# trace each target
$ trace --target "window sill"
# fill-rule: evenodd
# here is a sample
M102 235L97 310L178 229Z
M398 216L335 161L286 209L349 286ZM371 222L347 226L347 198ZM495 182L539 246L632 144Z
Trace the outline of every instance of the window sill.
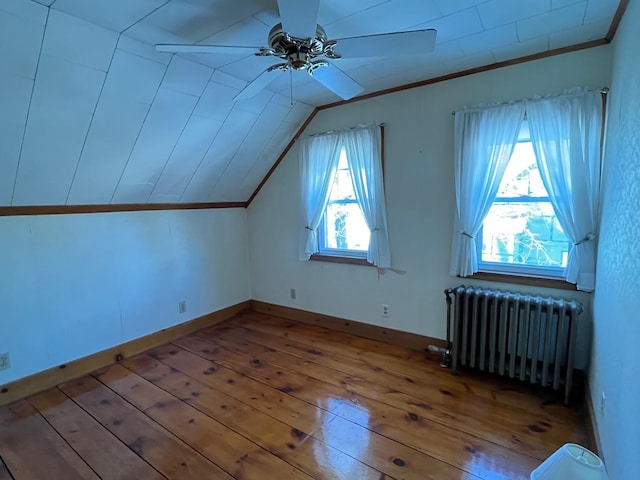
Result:
M515 284L549 288L564 290L577 291L576 285L573 284L560 279L537 277L522 276L518 275L479 271L472 275L465 278Z
M319 254L315 254L310 257L310 260L315 261L334 263L347 264L365 266L375 266L363 258L350 257L327 255Z

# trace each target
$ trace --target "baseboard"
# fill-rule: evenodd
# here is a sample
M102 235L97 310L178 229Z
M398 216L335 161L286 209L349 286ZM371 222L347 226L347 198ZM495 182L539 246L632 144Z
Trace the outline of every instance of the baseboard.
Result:
M167 343L173 340L193 332L224 321L250 309L250 301L246 301L202 316L194 319L133 340L125 343L37 373L0 386L0 406L7 404L53 387L59 384L89 373L127 358Z
M591 393L588 381L585 374L585 385L584 392L585 398L585 407L587 419L586 420L586 427L589 444L588 448L598 455L604 462L602 447L601 449L600 437L598 431L594 407L592 401Z
M331 316L255 300L251 300L251 309L256 312L279 317L303 323L310 324L359 336L421 351L425 350L429 344L441 347L446 347L446 340L429 337L413 333L363 323Z

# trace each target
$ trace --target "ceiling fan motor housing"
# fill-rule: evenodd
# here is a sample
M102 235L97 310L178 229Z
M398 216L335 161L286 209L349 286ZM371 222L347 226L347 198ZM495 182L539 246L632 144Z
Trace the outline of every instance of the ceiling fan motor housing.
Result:
M283 30L281 23L277 23L271 30L268 37L269 45L274 55L286 60L292 69L301 70L306 69L310 67L312 59L320 55L324 54L327 37L323 28L319 25L316 26L315 38L302 39L291 36Z

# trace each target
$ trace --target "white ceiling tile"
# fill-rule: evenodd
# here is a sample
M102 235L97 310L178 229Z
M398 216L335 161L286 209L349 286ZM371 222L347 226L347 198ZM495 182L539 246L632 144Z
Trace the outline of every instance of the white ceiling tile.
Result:
M551 0L529 0L525 1L501 0L490 0L492 1L479 5L477 9L483 24L486 29L490 29L513 22L545 13L548 13L551 9Z
M454 1L450 0L435 0L438 7L444 16L474 7L481 4L488 2L490 0L458 0Z
M236 109L242 110L257 114L261 114L264 109L270 101L272 96L273 96L273 92L265 89L258 93L257 95L250 99L242 100L235 102L234 107Z
M239 91L246 85L246 81L237 78L227 74L217 69L212 76L212 81L228 86L235 89Z
M194 176L187 187L181 199L182 202L188 202L207 201L211 187L223 173L232 157L246 139L247 133L257 119L258 115L237 109L233 109L216 136Z
M401 30L406 30L417 25L432 21L440 16L440 12L433 0L390 0L346 18L324 25L327 35L332 39L365 35L388 33ZM381 22L382 17L385 21Z
M553 10L567 6L572 4L579 3L584 1L586 0L551 0L551 7Z
M151 182L137 183L126 183L120 182L116 192L112 201L113 204L131 204L146 203L154 188L155 184Z
M48 9L41 5L28 0L12 0L10 1L3 1L0 5L0 12L12 15L12 16L23 21L36 23L42 25L46 23Z
M107 71L112 58L118 37L116 33L64 13L52 10L49 16L42 49L42 53L47 55L101 70Z
M480 32L484 30L483 26L478 13L476 9L469 9L419 25L415 28L433 28L437 30L436 45L436 52L440 44Z
M235 154L227 169L213 187L207 197L214 198L218 201L234 201L244 199L238 196L237 186L241 185L252 166L258 159L262 153L266 149L274 134L288 113L289 109L278 104L268 104L249 132L247 137L251 141L245 141Z
M274 94L271 99L271 102L290 108L292 107L291 103L291 99L287 96L283 95L279 93L274 93Z
M458 40L458 42L465 55L472 55L478 53L489 51L493 48L518 42L518 37L515 24L509 24L472 35Z
M91 68L49 57L43 56L40 62L38 76L36 80L25 135L25 140L19 167L13 203L17 205L34 204L63 204L66 199L72 179L97 102L100 91L104 82L105 73Z
M43 111L51 121L55 121L55 116L60 110L68 108L92 115L98 100L106 76L105 72L56 58L43 55L40 62L32 100L32 105L47 107L48 110Z
M36 70L44 33L47 8L27 0L18 0L14 2L5 2L0 5L0 64L4 72L35 79ZM25 4L34 5L25 9ZM11 10L4 9L11 6Z
M355 13L367 10L388 1L389 0L350 0L348 3L343 0L321 0L318 16L318 23L324 26L346 17L352 16Z
M0 205L10 205L14 186L16 171L19 159L25 125L34 80L14 75L0 73L0 123L0 173Z
M314 108L310 105L299 101L296 101L284 121L290 124L299 126L307 119L312 112Z
M166 70L164 65L146 59L121 50L117 49L103 88L102 96L113 100L137 102L150 105L156 94Z
M610 23L606 21L601 21L590 24L577 26L572 28L565 29L558 33L553 34L549 36L550 49L555 49L590 41L604 38L609 28Z
M162 83L162 87L171 89L196 96L200 96L209 82L214 70L205 66L174 55L170 63Z
M229 21L209 3L174 0L159 8L141 22L166 32L184 43L196 43L210 35L223 29L229 25ZM140 26L136 25L132 30Z
M203 39L199 43L205 44L226 45L253 46L264 47L268 47L268 40L269 28L253 17L249 17L238 22L218 32Z
M209 118L192 115L180 137L157 183L149 200L152 204L165 202L168 197L173 197L179 200L221 127L223 122Z
M510 44L503 47L496 47L492 48L496 61L500 62L546 51L549 49L549 40L548 36L540 36L527 41Z
M61 109L53 116L42 111L42 107L32 106L25 136L25 141L18 171L13 201L13 205L37 205L50 204L59 205L65 203L68 192L91 118L90 114L72 109Z
M619 2L615 0L588 0L584 21L585 24L598 23L599 20L610 24L616 12Z
M159 7L164 4L168 0L109 0L108 2L100 0L56 0L52 6L53 9L61 11L90 22L117 32L121 32L140 20Z
M523 41L543 35L549 35L562 32L564 30L578 26L582 24L586 6L586 2L581 2L544 14L533 17L517 22L518 35L520 40Z
M153 187L188 121L197 101L197 97L161 87L152 105L143 127L137 140L113 199L113 203L130 202L132 190L127 186L135 186L134 191L141 191L140 186L149 184ZM143 203L148 200L148 196L144 198L138 198L134 201ZM128 187L123 191L122 186Z
M141 21L125 31L126 36L152 46L156 44L175 44L192 43L161 28L144 21Z
M67 204L106 204L110 202L144 121L151 106L133 101L123 101L117 98L103 96L98 103L70 191Z
M153 46L130 37L126 35L120 35L117 46L117 49L122 50L137 56L145 58L164 65L168 65L173 55L174 54L163 52L157 52Z
M223 122L226 118L235 104L232 99L240 91L225 85L211 81L207 86L203 94L200 98L194 110L194 115L204 117Z
M274 162L284 150L289 142L289 139L295 135L300 125L294 125L284 121L278 128L262 153L253 163L238 188L238 192L242 198L249 198L258 185L272 166Z
M247 82L253 80L269 67L278 63L282 63L282 60L276 57L248 56L220 68L220 71L237 78L247 81ZM277 71L272 73L277 76Z

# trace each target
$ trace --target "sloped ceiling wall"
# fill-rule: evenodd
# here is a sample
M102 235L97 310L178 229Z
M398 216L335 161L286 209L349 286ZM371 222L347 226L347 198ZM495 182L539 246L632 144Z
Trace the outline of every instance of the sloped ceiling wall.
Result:
M313 109L339 99L303 72L284 73L257 97L237 103L230 99L275 59L250 56L161 54L154 51L153 43L204 43L265 45L268 29L279 20L276 0L0 0L0 206L221 202L246 202ZM321 0L319 18L330 38L432 27L438 29L436 52L425 56L339 60L339 66L370 92L527 55L604 38L618 5L618 0L392 0Z

